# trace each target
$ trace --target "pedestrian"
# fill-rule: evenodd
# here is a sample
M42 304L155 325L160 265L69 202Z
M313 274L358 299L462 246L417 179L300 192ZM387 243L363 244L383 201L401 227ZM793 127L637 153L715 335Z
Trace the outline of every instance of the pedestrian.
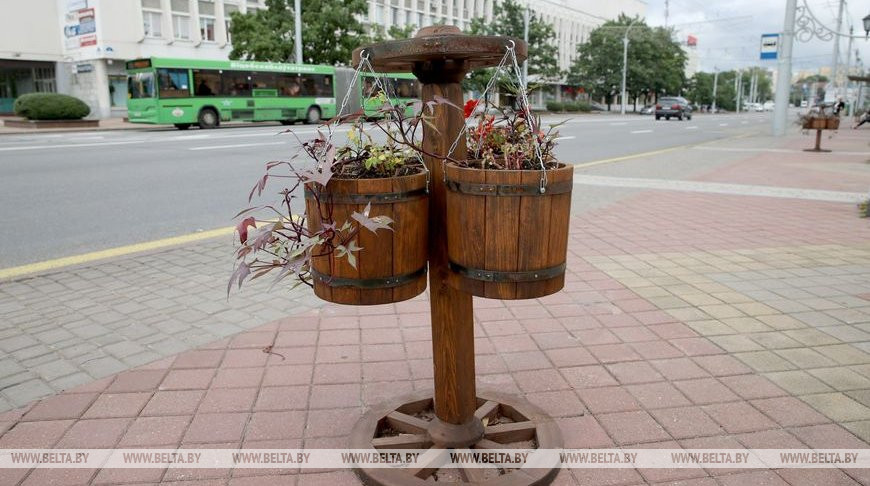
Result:
M855 126L854 124L853 129L856 129L862 125L870 121L870 107L868 107L868 109L863 113L859 119L859 121Z
M833 114L839 116L840 112L845 108L845 102L844 102L842 97L838 97L838 99L833 106Z

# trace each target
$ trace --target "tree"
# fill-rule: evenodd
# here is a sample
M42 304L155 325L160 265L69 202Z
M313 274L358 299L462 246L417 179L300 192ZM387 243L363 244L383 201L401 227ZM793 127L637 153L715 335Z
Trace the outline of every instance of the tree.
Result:
M313 64L347 64L350 60L352 50L362 44L367 38L358 17L367 12L367 2L363 0L302 0L302 14L303 62ZM287 62L293 60L294 44L294 23L293 0L266 0L266 8L244 14L232 12L230 27L233 45L229 58L260 61Z
M578 45L578 55L567 74L568 83L582 87L593 97L606 99L608 106L621 91L623 62L623 39L627 29L629 38L626 89L628 96L636 100L640 95L655 94L679 94L686 83L684 72L687 57L681 46L673 39L671 30L660 27L651 28L640 18L621 15L618 19L606 22L592 31L586 43Z
M412 24L409 24L403 27L395 25L392 26L385 32L382 26L378 25L371 26L371 33L365 43L375 43L387 40L407 39L412 37L416 30L416 26Z
M559 78L560 73L556 54L557 50L554 43L556 37L553 27L534 12L530 12L529 23L528 60L528 70L530 75L537 75L541 81ZM524 11L525 7L514 0L504 0L496 4L493 10L495 14L490 22L481 17L472 18L468 33L476 35L489 35L510 36L523 40L524 34ZM464 85L465 89L482 91L493 74L493 69L483 69L472 72L470 77L465 80Z

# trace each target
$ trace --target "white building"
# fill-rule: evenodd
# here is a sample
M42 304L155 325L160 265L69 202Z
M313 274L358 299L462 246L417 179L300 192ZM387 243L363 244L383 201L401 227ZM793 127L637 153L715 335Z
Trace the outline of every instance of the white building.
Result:
M126 60L145 57L166 57L226 60L232 48L228 34L228 20L231 12L264 8L266 0L34 0L24 1L6 0L17 4L0 17L0 114L11 112L14 97L33 91L60 92L81 98L91 106L93 118L124 116L126 112L126 84L124 66ZM622 13L644 16L646 4L643 0L613 0L606 2L590 0L520 0L555 27L560 68L567 69L575 56L577 44L582 43L595 26ZM493 19L495 0L370 0L367 22L388 28L393 25L418 27L440 23L455 25L467 31L471 19L480 16Z
M34 91L56 91L82 98L92 109L91 117L102 118L126 115L126 91L125 60L150 56L226 60L231 50L227 30L230 11L244 12L264 7L264 0L28 0L0 17L0 113L11 112L12 101L16 96Z
M606 20L615 19L621 12L631 16L644 16L646 12L646 2L642 0L612 0L605 2L590 0L517 0L553 26L556 33L559 65L560 69L567 70L576 56L576 48L578 44L583 43L591 31ZM454 25L465 31L469 30L471 18L483 17L488 21L493 18L496 0L369 0L369 9L367 21L370 25L381 25L386 29L392 26L403 27L410 24L418 28L439 23Z

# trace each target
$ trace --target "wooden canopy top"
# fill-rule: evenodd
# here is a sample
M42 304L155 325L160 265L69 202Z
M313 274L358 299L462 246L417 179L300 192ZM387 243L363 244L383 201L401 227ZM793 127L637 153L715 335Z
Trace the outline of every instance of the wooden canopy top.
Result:
M518 62L523 62L527 56L527 47L524 41L510 37L465 35L456 26L431 26L421 29L414 38L388 41L361 47L354 50L352 57L352 66L358 66L364 52L377 72L413 72L415 65L425 62L448 61L452 63L463 63L465 70L497 66L509 46L514 46Z

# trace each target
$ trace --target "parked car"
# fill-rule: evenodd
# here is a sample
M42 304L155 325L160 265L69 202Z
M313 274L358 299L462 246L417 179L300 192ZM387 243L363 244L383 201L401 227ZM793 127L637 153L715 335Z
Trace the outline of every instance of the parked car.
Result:
M682 121L684 117L688 120L691 120L692 113L692 109L687 100L681 97L661 97L655 107L655 119L659 120L663 117L668 121L671 117L675 117Z
M644 115L650 115L654 113L655 109L654 105L645 105L639 110L639 114Z
M763 110L766 111L773 111L775 107L775 103L772 101L768 101L763 104Z

